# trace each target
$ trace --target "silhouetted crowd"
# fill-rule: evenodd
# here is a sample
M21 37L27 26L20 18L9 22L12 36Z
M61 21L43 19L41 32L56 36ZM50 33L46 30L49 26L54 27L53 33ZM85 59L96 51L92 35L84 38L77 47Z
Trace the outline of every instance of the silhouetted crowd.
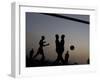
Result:
M42 66L55 65L59 65L59 63L68 65L69 64L69 60L68 62L70 56L69 55L69 50L67 50L65 56L65 61L62 56L64 52L64 46L65 42L64 38L65 40L65 36L63 33L61 36L61 41L59 40L59 36L57 33L55 36L55 44L57 56L57 59L53 62L46 62L44 52L43 46L44 47L51 45L48 43L46 43L45 38L45 36L41 36L41 40L39 42L39 47L36 54L34 56L34 49L32 48L29 53L29 58L27 58L26 62L26 66L29 66L27 67L32 66ZM39 60L34 59L39 55L41 55L41 59ZM71 45L70 48L70 50L74 50L75 49L74 45ZM89 63L89 58L87 61L88 65ZM75 63L73 64L77 64L79 63Z

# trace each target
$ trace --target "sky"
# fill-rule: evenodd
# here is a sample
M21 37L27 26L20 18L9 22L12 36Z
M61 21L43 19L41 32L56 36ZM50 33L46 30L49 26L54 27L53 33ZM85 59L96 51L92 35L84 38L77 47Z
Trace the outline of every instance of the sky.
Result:
M64 34L65 34L65 43L64 47L65 49L63 54L63 58L66 58L64 57L65 55L67 50L69 50L69 56L70 54L69 61L71 63L76 63L76 62L80 64L85 64L87 60L89 57L89 24L86 24L78 22L65 19L57 17L55 17L47 15L39 14L41 13L26 12L26 54L28 57L30 49L32 48L34 49L34 53L35 55L37 51L39 46L39 42L41 38L41 36L45 35L45 41L50 44L50 45L44 48L44 54L46 58L46 60L48 60L55 61L57 57L57 54L55 48L56 50L55 43L55 34L59 34L60 39L61 41L61 35ZM89 15L84 15L68 14L61 14L59 15L67 16L83 20L88 21L89 21ZM75 50L71 51L70 49L70 45L74 45L75 46ZM39 59L41 57L40 54L37 58Z

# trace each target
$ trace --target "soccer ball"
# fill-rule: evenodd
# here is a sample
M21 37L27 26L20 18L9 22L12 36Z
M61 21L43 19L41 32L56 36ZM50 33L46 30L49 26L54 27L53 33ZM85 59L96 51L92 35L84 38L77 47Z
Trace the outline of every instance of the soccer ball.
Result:
M70 50L74 50L75 49L74 45L71 45L70 48Z

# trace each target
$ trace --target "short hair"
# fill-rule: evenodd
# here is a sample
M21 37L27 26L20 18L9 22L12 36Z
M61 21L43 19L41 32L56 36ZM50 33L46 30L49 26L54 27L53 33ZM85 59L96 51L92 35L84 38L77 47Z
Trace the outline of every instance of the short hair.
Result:
M57 34L54 36L57 38L59 38L59 35Z
M66 35L62 34L61 38L64 38L65 36Z
M42 39L45 39L45 36L41 36Z

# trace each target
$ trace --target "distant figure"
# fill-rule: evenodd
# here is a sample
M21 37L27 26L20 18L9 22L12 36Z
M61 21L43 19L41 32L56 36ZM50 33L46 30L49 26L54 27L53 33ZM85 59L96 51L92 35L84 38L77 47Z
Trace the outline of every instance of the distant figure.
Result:
M32 48L29 53L29 59L30 63L29 61L30 65L32 65L33 61L33 56L34 52L33 48Z
M58 34L55 35L56 39L55 41L56 47L56 51L59 55L60 51L60 47L59 36Z
M90 64L89 58L88 57L87 64Z
M64 60L62 56L62 55L64 51L64 39L65 35L62 35L61 38L61 43L59 40L59 35L57 33L55 36L56 40L55 41L56 46L57 58L55 62L54 61L55 65L57 62L58 64L60 60L64 65Z
M37 52L35 56L34 57L34 58L38 56L39 54L42 55L41 61L44 61L45 58L44 53L43 47L50 45L48 44L50 43L46 44L45 45L46 41L45 40L44 42L45 38L44 36L41 36L41 40L39 42L39 47Z
M69 55L69 51L67 51L65 55L65 63L68 64Z
M64 42L65 35L62 35L61 38L60 46L60 50L61 54L64 52L64 48L65 40Z
M30 53L29 56L31 59L33 56L34 52L33 48L32 48L29 53Z

